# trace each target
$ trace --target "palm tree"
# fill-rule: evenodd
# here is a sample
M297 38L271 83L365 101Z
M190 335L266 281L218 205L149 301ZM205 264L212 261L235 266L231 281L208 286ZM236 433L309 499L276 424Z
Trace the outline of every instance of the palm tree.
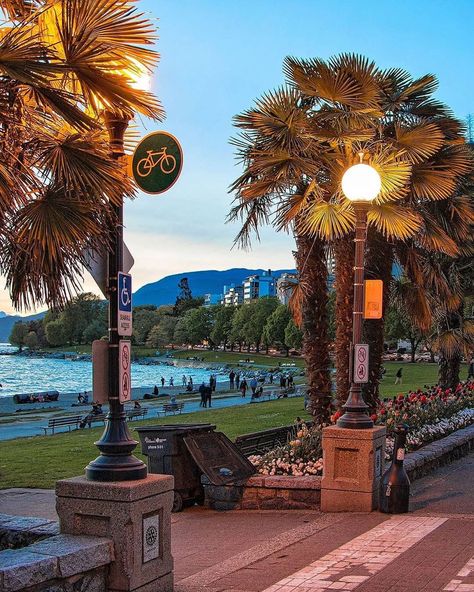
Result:
M404 244L416 233L415 247L456 255L457 247L452 238L455 222L451 217L449 233L434 217L425 205L441 200L448 201L472 168L472 162L464 141L462 127L445 106L431 98L437 84L436 79L429 75L414 81L404 70L378 71L374 64L356 56L340 56L327 61L286 59L286 69L293 83L304 95L325 103L320 137L324 137L341 154L337 160L344 163L344 155L362 151L371 155L372 165L382 169L383 191L369 214L370 225L367 258L367 276L384 279L386 297L389 293L395 244ZM346 394L347 355L352 318L347 295L350 291L348 274L352 261L346 238L334 247L336 258L337 321L336 360L338 371L338 399L343 401ZM371 344L370 381L365 390L366 401L373 407L377 402L380 365L383 348L383 320L366 322L366 338ZM315 229L331 241L335 238L333 230L328 223ZM340 178L340 173L333 169L334 179ZM335 191L331 200L339 198Z
M0 30L0 139L2 147L0 158L0 206L3 228L0 238L0 270L6 277L12 300L18 308L42 304L63 305L78 288L89 249L102 251L110 239L109 230L115 218L114 208L126 197L133 197L135 191L121 164L111 158L103 117L106 112L115 112L129 119L137 112L159 119L163 113L158 101L150 94L136 88L134 84L143 68L150 70L157 61L158 55L148 47L155 37L154 26L135 8L133 0L2 0L1 9L11 22Z
M383 190L369 212L369 223L372 227L369 233L368 272L384 279L388 293L394 256L393 244L403 245L410 239L414 247L454 252L455 247L446 232L434 223L425 204L450 198L473 166L462 139L462 127L445 106L431 99L437 83L433 75L414 80L403 70L396 69L381 71L371 62L359 56L343 55L326 61L286 59L284 66L292 93L292 109L282 114L269 99L278 97L278 93L270 94L257 104L257 109L238 118L238 124L248 132L241 139L241 153L246 170L233 188L238 189L239 209L249 214L243 228L243 234L269 220L272 206L278 203L278 214L275 223L278 228L296 225L299 236L317 237L321 244L333 244L336 255L337 325L336 359L338 374L339 400L345 400L350 328L352 320L349 271L353 265L346 236L353 231L354 219L352 208L341 193L340 180L345 169L352 164L360 151L381 174ZM370 368L371 381L366 392L370 404L375 404L378 396L378 381L383 342L383 321L368 328L373 343ZM294 133L285 137L289 121ZM299 183L304 185L304 192L297 188ZM252 135L257 128L259 136Z
M246 248L250 245L251 232L258 234L260 226L268 222L273 214L275 223L280 229L291 228L295 235L297 246L296 260L299 273L299 285L293 299L298 320L303 330L303 347L306 360L311 411L316 422L322 425L329 423L331 411L331 387L329 371L329 346L327 332L327 271L325 246L317 237L309 236L304 227L304 220L298 215L304 208L307 199L311 198L312 186L308 179L318 172L318 161L311 145L305 138L309 124L307 113L311 105L302 103L297 93L286 87L266 95L256 103L255 107L236 117L235 124L244 131L233 141L237 149L238 156L244 166L244 173L233 183L231 190L236 192L236 204L229 216L229 220L242 220L242 227L235 242Z

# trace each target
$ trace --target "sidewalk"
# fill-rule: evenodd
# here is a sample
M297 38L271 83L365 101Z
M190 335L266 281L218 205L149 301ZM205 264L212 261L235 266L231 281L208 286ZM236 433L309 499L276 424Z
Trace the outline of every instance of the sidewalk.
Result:
M365 592L438 592L443 591L474 592L474 456L472 454L415 483L412 487L411 513L405 515L389 516L376 512L369 514L325 514L302 511L274 512L237 512L219 513L196 507L172 516L172 542L175 561L175 592L318 592L335 590ZM53 491L4 490L0 492L0 507L2 512L55 517Z

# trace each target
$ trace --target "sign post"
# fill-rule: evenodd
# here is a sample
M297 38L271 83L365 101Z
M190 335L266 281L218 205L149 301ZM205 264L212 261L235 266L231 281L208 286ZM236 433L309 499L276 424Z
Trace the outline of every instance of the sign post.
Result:
M131 275L122 272L118 272L118 288L117 292L118 302L118 313L117 326L119 335L124 336L131 336L133 328L132 323L132 280Z

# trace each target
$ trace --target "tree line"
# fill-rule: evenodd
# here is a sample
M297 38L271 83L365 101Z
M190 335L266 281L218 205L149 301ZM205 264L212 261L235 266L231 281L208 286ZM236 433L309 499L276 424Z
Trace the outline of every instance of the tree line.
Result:
M302 344L302 333L293 320L289 309L275 298L266 298L235 307L227 307L220 305L204 307L202 298L177 299L175 306L142 305L133 308L133 327L132 343L158 349L169 347L194 346L207 342L211 347L221 346L228 349L266 351L271 347L276 347L288 355L291 349L300 349ZM9 342L21 348L26 347L31 350L47 347L58 347L88 344L97 339L107 338L107 303L91 293L84 293L74 298L60 311L48 311L43 319L25 323L20 321L13 326Z

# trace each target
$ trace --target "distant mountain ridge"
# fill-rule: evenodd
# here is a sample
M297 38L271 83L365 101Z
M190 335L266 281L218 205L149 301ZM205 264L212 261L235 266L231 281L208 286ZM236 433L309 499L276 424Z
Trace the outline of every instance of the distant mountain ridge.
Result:
M40 319L46 314L44 312L39 313L27 316L13 315L6 315L2 317L0 315L0 342L7 343L13 326L17 321L27 322Z
M197 297L202 296L207 293L216 294L222 294L224 285L239 284L249 275L261 274L269 270L259 269L234 268L226 270L208 270L180 273L167 276L155 282L145 285L135 292L133 296L133 306L149 304L153 304L157 306L174 304L178 293L178 283L182 278L187 277L188 281L193 297ZM272 270L272 274L278 277L284 273L295 273L295 269L281 269L279 270Z

